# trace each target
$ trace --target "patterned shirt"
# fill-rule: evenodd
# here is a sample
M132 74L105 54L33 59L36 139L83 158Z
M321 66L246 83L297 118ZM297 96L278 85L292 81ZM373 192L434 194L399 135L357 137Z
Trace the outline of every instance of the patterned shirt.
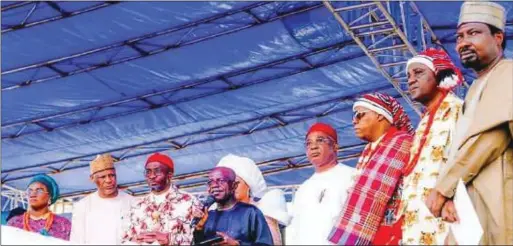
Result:
M357 167L363 169L353 185L347 198L343 206L337 223L332 229L328 239L331 243L342 245L368 245L372 243L382 224L386 224L395 222L395 214L393 210L398 207L396 196L397 192L397 187L403 174L403 170L409 160L412 138L410 134L404 131L399 131L395 128L391 128L379 143L369 158L368 164L360 162L365 158L365 154L362 154ZM364 150L365 153L369 152L371 144L368 144Z
M388 202L387 207L384 214L384 218L381 223L381 225L386 226L390 226L397 221L398 217L396 216L399 205L400 197L402 189L401 183L402 183L403 176L399 177L398 185L394 193ZM375 150L378 145L384 137L386 135L384 134L374 142L373 142L368 145L369 149L362 154L358 163L367 163L371 157L371 155ZM357 166L356 170L353 175L352 179L353 183L356 182L357 178L361 175L364 170L364 168L360 166ZM348 189L348 193L351 191Z
M448 232L448 225L439 218L434 218L425 205L424 201L436 184L437 178L441 170L445 166L452 139L452 137L463 101L453 93L449 93L444 99L435 113L430 131L426 136L427 139L424 146L421 151L417 164L410 174L404 180L404 184L400 211L404 216L404 222L402 227L403 235L402 243L406 245L443 245L446 236ZM411 157L412 159L419 150L421 139L426 129L429 117L428 113L422 118L416 131L411 151Z
M196 206L201 209L199 201L194 197L184 192L180 191L175 186L171 186L168 192L158 195L151 193L146 196L132 206L129 213L124 219L124 232L122 238L122 243L135 240L137 234L144 232L158 231L171 234L169 245L190 245L192 241L193 231L190 226L193 217L192 215L193 207Z

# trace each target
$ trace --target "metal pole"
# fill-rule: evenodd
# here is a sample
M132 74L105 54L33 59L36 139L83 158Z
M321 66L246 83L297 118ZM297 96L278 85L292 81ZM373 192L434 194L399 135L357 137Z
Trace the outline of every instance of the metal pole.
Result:
M395 79L391 78L389 74L385 72L378 61L370 52L360 39L356 36L351 27L349 27L345 21L337 14L332 6L328 0L323 0L324 4L337 20L344 28L346 31L360 47L373 63L377 67L381 73L393 86L418 115L420 115L420 111L415 105L404 91L400 87L399 83ZM386 13L386 9L382 6L380 2L375 2L378 7L390 21L391 17ZM404 34L399 30L398 30L392 18L391 22L394 28L398 35L404 38ZM415 52L411 46L406 43L406 47L414 52Z

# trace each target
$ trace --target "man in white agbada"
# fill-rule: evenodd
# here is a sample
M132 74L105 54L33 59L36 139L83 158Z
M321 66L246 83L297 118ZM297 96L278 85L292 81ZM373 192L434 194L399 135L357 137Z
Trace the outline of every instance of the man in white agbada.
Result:
M248 203L256 206L261 210L265 217L272 234L274 245L283 245L282 237L280 231L279 225L286 226L288 225L290 219L287 211L285 198L283 193L281 190L275 189L268 190L267 185L260 170L254 161L249 158L237 156L232 154L228 154L220 160L217 166L222 167L227 167L233 170L237 176L235 181L239 182L235 191L235 197L237 201ZM261 199L257 202L255 199Z
M352 182L351 176L355 169L348 166L337 163L337 156L338 142L336 130L329 125L322 123L316 123L309 130L306 136L305 144L307 157L314 167L315 173L300 186L295 195L290 211L292 218L290 224L286 230L286 243L289 245L331 245L332 243L327 240L332 228L337 221L339 214L347 196L347 191Z
M96 184L97 191L85 197L75 204L72 213L72 225L70 241L77 244L108 245L115 245L120 244L122 229L122 217L128 210L134 200L132 196L118 190L114 160L110 154L98 155L90 164L90 180Z

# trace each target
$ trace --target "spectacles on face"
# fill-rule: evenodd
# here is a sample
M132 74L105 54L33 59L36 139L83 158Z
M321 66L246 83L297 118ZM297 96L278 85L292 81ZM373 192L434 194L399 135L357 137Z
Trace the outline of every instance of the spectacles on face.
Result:
M229 182L229 180L223 179L218 179L216 180L209 180L205 183L207 183L207 186L211 186L215 184L220 185L224 184L228 184Z
M162 176L166 174L165 172L166 171L159 168L155 168L157 169L145 169L144 174L147 177L152 175L153 173L156 176Z
M305 143L305 147L307 148L313 145L313 144L318 145L316 146L326 143L324 144L329 144L333 142L334 141L329 138L322 137L318 137L313 141L307 140Z
M26 195L29 196L34 193L37 195L35 196L39 196L43 194L48 194L49 192L44 190L43 188L30 189L30 188L26 190Z
M359 121L370 111L355 111L353 115L353 121Z

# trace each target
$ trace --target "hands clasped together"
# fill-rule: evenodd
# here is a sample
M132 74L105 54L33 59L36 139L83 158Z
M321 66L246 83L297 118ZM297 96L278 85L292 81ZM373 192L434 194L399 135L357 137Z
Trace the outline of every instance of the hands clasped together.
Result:
M453 200L449 199L444 196L439 192L437 190L433 189L430 193L425 202L427 207L435 217L442 217L442 220L452 223L459 222L459 219Z

